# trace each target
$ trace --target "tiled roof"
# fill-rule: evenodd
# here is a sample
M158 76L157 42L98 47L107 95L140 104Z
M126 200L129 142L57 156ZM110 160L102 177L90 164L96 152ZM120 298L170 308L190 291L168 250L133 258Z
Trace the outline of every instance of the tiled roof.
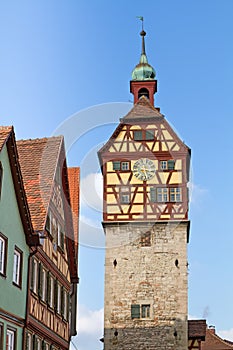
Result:
M23 181L22 174L18 158L18 154L17 150L15 137L14 130L13 126L0 126L0 152L5 144L6 144L11 171L12 179L14 184L15 194L18 206L20 216L26 238L26 241L29 246L37 246L39 243L39 238L37 234L33 234L33 228L30 214L26 195Z
M18 154L26 193L33 226L35 231L43 230L45 225L48 206L51 194L52 186L61 146L63 139L61 136L48 138L23 140L17 141Z
M6 142L11 133L13 129L13 127L11 126L0 126L0 152Z
M128 113L128 114L121 119L122 122L129 122L130 120L141 119L155 118L159 119L164 117L163 116L159 111L159 110L155 108L145 96L142 96L134 106Z
M206 320L199 319L201 320L188 320L188 339L192 339L197 338L205 340L206 330Z
M70 194L71 210L72 208L73 220L74 230L75 242L76 248L78 244L78 231L79 211L79 198L80 178L80 168L78 167L70 167L66 170L68 170L69 190ZM77 252L76 250L76 254L77 256Z
M206 332L206 338L204 342L202 342L202 346L201 349L204 350L228 350L233 349L233 343L230 342L221 338L216 334L214 329L207 329Z

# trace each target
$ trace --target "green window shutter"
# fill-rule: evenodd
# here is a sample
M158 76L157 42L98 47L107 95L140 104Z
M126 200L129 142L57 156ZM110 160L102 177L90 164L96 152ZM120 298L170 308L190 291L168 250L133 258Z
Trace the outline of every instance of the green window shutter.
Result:
M136 318L140 318L140 305L138 304L132 304L131 307L131 317L132 319Z
M112 162L113 166L113 170L120 170L121 169L121 165L120 161L114 161Z
M146 140L154 140L154 134L152 130L150 131L146 131Z
M134 131L133 136L134 134L134 140L141 141L142 139L142 131L140 130L136 130L138 131Z
M156 202L156 188L152 187L150 189L150 198L151 202Z
M167 164L168 162L168 170L174 170L175 166L175 161L173 160L168 160Z

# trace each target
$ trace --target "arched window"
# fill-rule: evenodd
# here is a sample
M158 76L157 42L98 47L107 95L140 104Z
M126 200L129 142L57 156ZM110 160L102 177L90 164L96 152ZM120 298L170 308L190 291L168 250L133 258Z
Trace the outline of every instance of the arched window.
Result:
M3 168L1 162L0 163L0 199L1 197L2 184L3 172Z
M138 92L138 99L142 96L144 96L148 98L149 100L149 91L145 88L141 88Z

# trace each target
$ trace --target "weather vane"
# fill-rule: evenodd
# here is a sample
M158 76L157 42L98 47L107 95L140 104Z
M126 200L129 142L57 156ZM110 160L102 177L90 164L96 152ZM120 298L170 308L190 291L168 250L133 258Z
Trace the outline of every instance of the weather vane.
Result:
M144 30L143 26L144 20L145 19L141 16L138 16L136 17L142 21L142 32Z

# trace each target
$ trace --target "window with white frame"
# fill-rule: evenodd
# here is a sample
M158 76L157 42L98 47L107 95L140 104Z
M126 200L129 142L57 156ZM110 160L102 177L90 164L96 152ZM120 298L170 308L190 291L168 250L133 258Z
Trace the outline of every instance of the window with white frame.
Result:
M0 232L0 274L5 276L6 272L6 263L7 247L7 238L3 235Z
M150 305L148 304L142 304L141 307L141 318L150 318Z
M114 161L112 162L113 168L113 170L117 170L126 171L130 170L130 162L128 161Z
M168 200L168 189L166 188L157 188L157 202L167 202Z
M36 294L38 294L38 269L39 265L37 260L33 258L32 260L32 264L31 279L31 290Z
M21 282L22 266L22 253L16 246L14 252L13 269L13 283L17 285L17 286L21 286Z
M12 329L7 329L6 336L6 350L15 350L15 331L11 330Z
M170 201L173 202L181 202L182 198L181 193L181 188L177 187L175 188L170 188Z
M150 304L132 304L131 307L131 318L134 319L138 319L151 318L151 311Z
M121 187L120 190L120 203L123 204L129 204L130 202L130 188L127 186L123 187Z
M41 287L40 285L41 291L41 299L42 301L46 301L47 284L47 272L42 266L41 275Z

